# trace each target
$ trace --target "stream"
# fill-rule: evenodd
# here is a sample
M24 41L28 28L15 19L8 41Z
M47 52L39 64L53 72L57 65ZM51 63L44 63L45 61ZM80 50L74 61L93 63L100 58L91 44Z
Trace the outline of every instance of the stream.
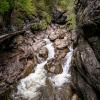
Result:
M44 67L47 63L47 61L55 57L55 50L52 42L47 38L48 39L44 39L44 40L46 43L47 44L43 47L46 47L48 50L48 57L45 62L44 60L42 63L38 64L37 65L35 68L35 72L30 74L26 77L23 79L21 79L21 80L17 87L17 91L16 95L18 96L13 95L15 94L12 95L14 99L15 100L20 100L18 99L19 97L24 99L27 100L38 100L39 95L40 93L39 88L46 86L46 81L48 78L51 82L53 87L57 87L58 88L65 84L66 83L70 82L69 80L71 75L69 73L69 69L71 64L72 54L73 56L73 51L72 47L69 47L69 51L70 50L66 55L64 59L65 62L64 63L63 65L62 63L63 71L61 74L59 74L51 76L48 77L47 74L48 74L46 70L45 71Z

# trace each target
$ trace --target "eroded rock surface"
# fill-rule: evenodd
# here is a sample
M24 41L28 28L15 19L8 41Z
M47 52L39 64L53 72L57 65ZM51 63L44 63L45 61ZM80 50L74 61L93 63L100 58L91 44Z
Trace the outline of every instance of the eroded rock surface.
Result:
M79 30L78 31L78 40L75 51L74 52L73 65L71 70L72 76L72 83L74 88L77 92L77 93L80 98L80 100L99 100L100 96L100 77L99 79L100 73L100 61L99 57L100 53L99 54L100 48L100 27L99 29L100 24L99 19L100 21L100 13L99 15L100 9L99 11L100 5L100 1L98 0L78 0L76 6L77 24Z

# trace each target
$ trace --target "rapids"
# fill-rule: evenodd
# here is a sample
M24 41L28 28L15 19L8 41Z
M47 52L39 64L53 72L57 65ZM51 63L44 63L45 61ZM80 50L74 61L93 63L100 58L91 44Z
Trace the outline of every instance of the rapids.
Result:
M36 72L32 73L23 79L21 79L21 80L17 87L17 94L16 92L17 97L13 95L14 100L18 100L18 98L22 98L26 100L38 100L39 95L40 93L39 88L44 87L46 84L46 79L49 79L54 87L61 87L64 83L68 83L69 81L70 76L69 72L70 64L71 66L71 61L73 53L73 51L72 47L69 47L70 52L67 53L64 59L65 63L64 61L64 64L62 64L63 70L64 71L60 74L47 77L47 72L44 68L44 67L47 63L47 61L53 58L54 58L55 54L55 50L53 45L51 41L48 39L44 39L44 40L46 43L45 47L48 49L48 56L47 60L42 62L43 63L37 64L36 68L35 66L35 71Z
M20 81L19 85L17 86L18 92L17 90L17 95L20 96L25 99L32 100L30 99L35 99L39 94L39 93L38 89L43 86L45 86L45 82L47 77L46 76L46 70L44 69L44 65L48 62L46 61L50 59L54 58L55 53L54 50L54 46L53 48L51 41L50 43L49 39L44 39L45 42L46 40L46 46L45 46L48 50L48 56L47 60L43 62L39 64L38 63L35 69L35 72L30 74L30 75Z
M69 69L71 64L72 54L73 56L73 51L72 47L69 47L70 52L67 53L64 59L65 63L64 61L64 64L62 64L63 70L64 71L60 74L54 76L49 79L53 82L54 86L59 87L63 85L65 83L69 82L69 79L71 75L69 73Z

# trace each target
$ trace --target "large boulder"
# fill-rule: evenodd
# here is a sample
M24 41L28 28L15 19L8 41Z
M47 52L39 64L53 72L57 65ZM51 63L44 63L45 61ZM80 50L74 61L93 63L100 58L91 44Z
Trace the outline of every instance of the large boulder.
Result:
M46 47L42 47L39 52L39 56L45 59L45 61L48 57L48 49Z
M56 60L52 59L53 60L49 60L47 64L45 65L45 69L46 69L48 73L58 74L62 73L63 70L62 67L61 63Z

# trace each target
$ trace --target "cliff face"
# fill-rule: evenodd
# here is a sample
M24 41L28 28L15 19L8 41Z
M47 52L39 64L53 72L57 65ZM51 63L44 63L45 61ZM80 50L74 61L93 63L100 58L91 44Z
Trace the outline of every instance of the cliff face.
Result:
M72 83L74 88L77 92L81 100L99 100L100 96L100 27L99 29L100 23L100 1L98 0L77 0L75 10L76 12L78 32L78 40L76 48L74 52L74 56L72 69Z

